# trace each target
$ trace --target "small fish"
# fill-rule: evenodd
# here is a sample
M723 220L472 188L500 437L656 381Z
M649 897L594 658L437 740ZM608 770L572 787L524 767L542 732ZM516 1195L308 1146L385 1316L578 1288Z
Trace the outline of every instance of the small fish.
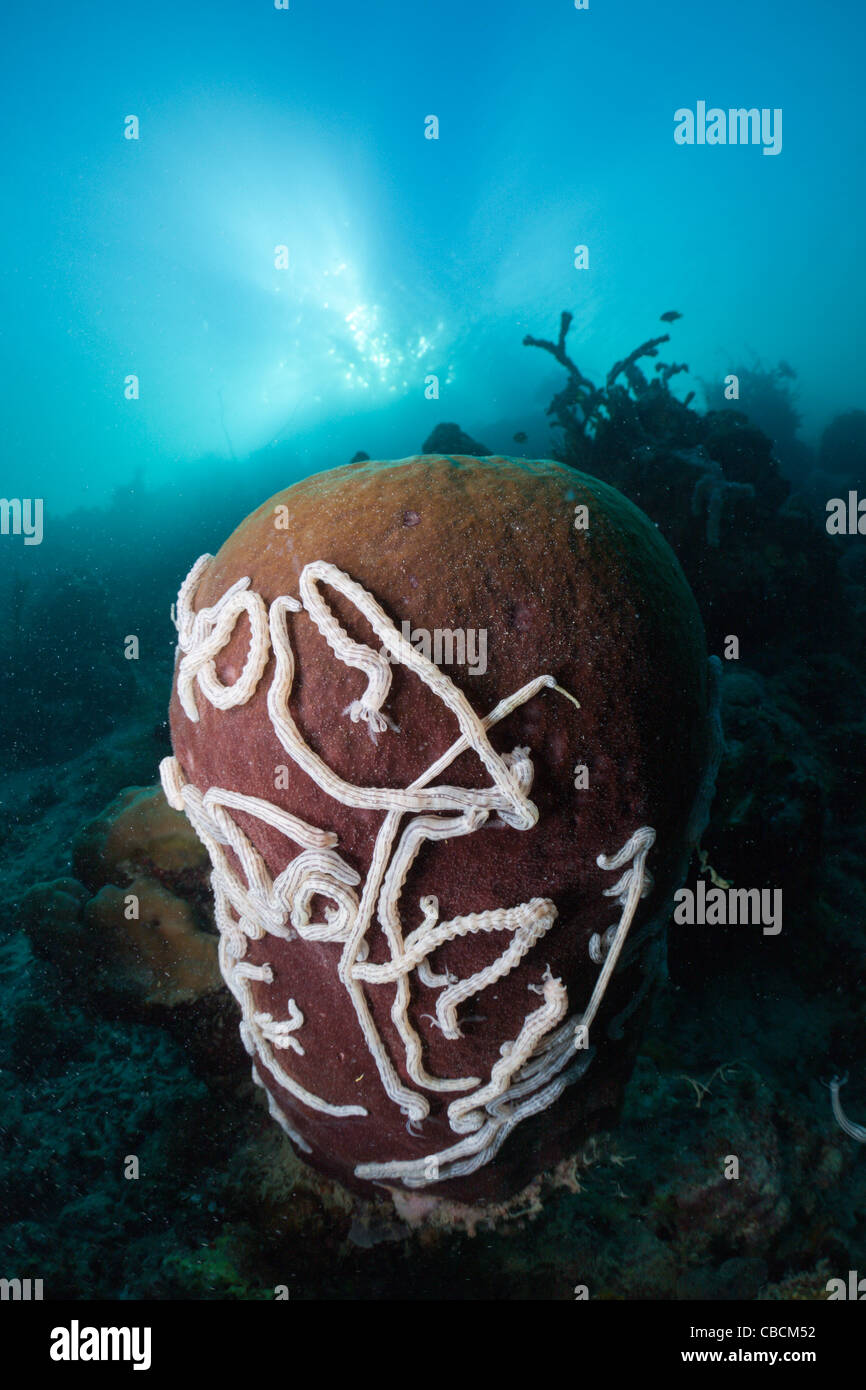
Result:
M528 437L525 431L519 431L513 435L513 441L521 444L525 443Z
M660 321L670 323L672 323L682 317L682 314L677 311L667 311L660 316Z

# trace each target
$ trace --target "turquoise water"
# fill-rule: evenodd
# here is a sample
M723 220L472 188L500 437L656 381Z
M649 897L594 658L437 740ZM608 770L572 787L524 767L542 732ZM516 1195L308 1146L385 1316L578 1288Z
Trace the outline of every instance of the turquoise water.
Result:
M416 450L439 418L456 419L493 448L503 448L520 422L538 453L551 452L543 411L551 395L552 365L521 349L523 334L552 335L561 308L573 310L580 367L592 377L654 331L661 312L679 310L674 352L695 377L717 382L740 364L791 362L805 437L814 441L833 414L864 404L857 338L866 313L864 279L855 269L864 234L861 113L857 91L863 51L863 15L856 3L668 4L475 3L357 5L293 0L288 10L219 2L188 8L154 0L145 12L115 4L18 6L4 15L4 189L10 210L0 229L3 265L4 491L44 497L48 515L105 503L117 485L170 486L178 500L216 484L250 454L277 450L286 480L353 456L400 457ZM675 111L698 105L783 110L781 149L675 144ZM440 378L439 403L424 398L428 372ZM589 247L589 269L574 269L574 246ZM425 139L425 116L439 116L439 140ZM139 139L124 139L126 116L139 117ZM124 398L127 376L139 377L139 400ZM288 267L275 270L274 247L288 246Z

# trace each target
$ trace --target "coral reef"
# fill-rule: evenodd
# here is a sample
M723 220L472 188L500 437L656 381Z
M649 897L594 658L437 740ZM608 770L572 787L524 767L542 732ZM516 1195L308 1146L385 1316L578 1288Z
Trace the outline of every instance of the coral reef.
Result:
M797 373L787 362L781 361L774 367L766 367L759 363L749 366L741 363L730 368L738 383L737 397L732 400L726 398L724 382L702 382L708 408L714 412L734 412L747 416L751 424L767 437L786 477L798 487L805 486L814 467L814 450L799 437L801 417L796 405L795 388Z
M149 782L169 748L163 716L171 659L165 624L178 573L260 497L284 483L286 461L267 455L268 478L246 476L201 521L191 500L173 527L166 499L120 499L112 511L74 516L56 539L55 563L43 576L7 550L3 757L0 773L0 857L4 910L0 918L0 1190L7 1272L45 1277L46 1297L268 1299L281 1287L294 1299L572 1299L579 1285L594 1299L826 1299L828 1280L860 1267L866 1234L866 1177L862 1146L834 1119L829 1082L849 1071L845 1116L866 1117L866 1017L862 996L866 919L861 845L866 841L866 724L861 697L866 666L866 567L859 549L821 533L825 496L860 484L862 412L840 417L824 434L818 473L797 461L786 372L765 374L770 392L741 372L741 400L698 412L679 363L646 374L665 344L649 340L597 386L570 369L556 412L559 455L624 489L654 518L690 576L714 649L729 631L744 637L742 662L725 662L721 686L725 746L713 816L691 874L713 870L734 882L784 886L786 923L780 937L757 941L741 929L687 927L668 932L669 979L646 1004L648 1023L614 1132L601 1132L506 1203L430 1203L428 1192L362 1199L300 1161L269 1116L237 1036L235 1005L223 988L183 1003L174 991L184 952L163 957L164 980L125 950L95 963L106 932L85 913L105 888L125 896L142 877L186 909L185 924L214 942L201 849ZM117 660L124 632L141 631L146 678ZM721 1159L737 1151L742 1176L726 1180ZM139 1182L122 1175L128 1154L141 1161ZM567 322L555 349L566 359Z
M800 511L784 507L790 488L774 456L772 442L739 410L696 411L690 391L682 400L671 391L671 381L688 368L656 360L653 375L647 376L640 363L657 357L669 334L652 337L615 364L600 387L584 376L566 348L573 316L563 312L557 341L526 336L523 344L545 350L565 369L567 380L546 411L560 433L553 456L619 487L656 522L676 553L695 594L706 625L711 649L721 649L725 635L734 630L744 644L787 656L798 635L789 631L788 615L794 607L801 616L800 634L807 635L818 620L831 626L836 639L851 630L838 575L838 559L823 528L823 510Z

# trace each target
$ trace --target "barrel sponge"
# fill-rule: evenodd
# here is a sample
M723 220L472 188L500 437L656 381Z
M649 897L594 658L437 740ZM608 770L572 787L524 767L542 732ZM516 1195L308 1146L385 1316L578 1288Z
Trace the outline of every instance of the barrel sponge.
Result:
M170 714L174 756L161 769L168 802L188 815L212 858L221 968L242 1010L241 1033L275 1116L311 1164L366 1194L377 1184L459 1200L499 1200L569 1154L588 1133L613 1121L633 1062L650 985L661 963L666 914L687 862L697 806L706 802L713 757L705 640L699 613L674 555L649 519L610 486L555 462L431 455L394 462L365 461L308 478L265 502L236 529L215 557L201 557L178 595L179 644Z

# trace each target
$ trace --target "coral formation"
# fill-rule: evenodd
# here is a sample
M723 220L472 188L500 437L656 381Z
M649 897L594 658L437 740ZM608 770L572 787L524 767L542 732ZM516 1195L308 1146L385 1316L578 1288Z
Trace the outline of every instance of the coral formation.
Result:
M557 341L525 336L524 344L548 352L567 373L565 386L555 394L547 410L560 434L552 454L576 469L585 470L621 489L657 523L682 564L705 620L711 649L719 649L734 620L741 641L760 646L768 656L798 640L788 629L788 616L794 605L802 615L801 633L809 632L820 602L822 624L830 623L836 636L848 622L845 604L841 602L836 559L823 528L823 513L785 509L791 484L782 476L772 442L740 409L721 408L699 413L692 404L693 391L680 400L670 385L687 367L658 361L650 378L640 364L657 357L669 334L652 337L615 364L600 387L582 373L566 348L573 316L562 313Z
M82 828L74 846L73 862L77 877L90 888L107 883L123 884L138 874L145 873L162 881L169 879L178 887L185 882L194 883L206 866L207 858L197 837L190 833L188 822L168 805L160 787L126 787L102 812Z
M455 423L442 422L435 427L422 446L422 455L464 455L476 457L490 457L492 451L468 435Z
M630 1065L636 1032L622 1026L644 999L668 900L684 869L696 803L702 829L713 768L704 643L695 608L671 553L639 512L607 486L554 464L425 456L395 464L359 464L308 479L262 505L221 548L195 565L178 598L178 655L171 718L175 757L162 765L169 803L186 811L212 857L221 968L242 1009L241 1032L273 1112L312 1163L364 1190L373 1182L432 1187L453 1198L500 1197L563 1156L610 1111ZM432 630L485 627L491 662L484 673L438 668L401 630L407 622ZM665 775L675 755L680 776Z
M33 886L22 902L24 920L36 950L66 974L79 998L134 1011L171 1010L222 988L205 874L206 856L184 817L169 807L160 787L131 787L120 793L107 809L82 829L72 855L77 876Z

